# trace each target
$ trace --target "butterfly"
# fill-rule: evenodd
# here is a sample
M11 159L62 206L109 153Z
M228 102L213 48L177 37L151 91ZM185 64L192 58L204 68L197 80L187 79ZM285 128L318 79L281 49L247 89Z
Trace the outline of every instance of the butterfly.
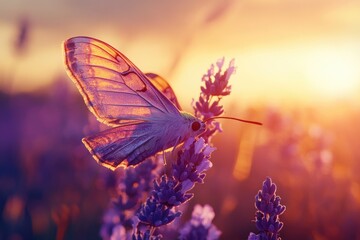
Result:
M164 79L155 74L143 74L127 57L105 42L89 37L74 37L65 41L63 45L67 72L81 94L89 110L94 114L98 121L111 127L111 128L88 137L84 137L82 141L98 163L113 170L119 167L135 166L151 156L157 153L178 145L190 137L195 137L204 132L206 127L205 123L189 113L182 111L173 90Z

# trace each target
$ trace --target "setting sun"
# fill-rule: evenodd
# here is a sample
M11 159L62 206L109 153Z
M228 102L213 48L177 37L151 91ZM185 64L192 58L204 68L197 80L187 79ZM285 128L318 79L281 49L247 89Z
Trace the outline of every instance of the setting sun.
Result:
M359 87L360 77L359 65L360 61L355 57L355 53L339 49L321 48L317 48L310 52L306 59L307 63L305 67L305 75L306 79L309 83L310 87L313 87L315 91L326 97L343 97L350 94L354 94L354 90Z

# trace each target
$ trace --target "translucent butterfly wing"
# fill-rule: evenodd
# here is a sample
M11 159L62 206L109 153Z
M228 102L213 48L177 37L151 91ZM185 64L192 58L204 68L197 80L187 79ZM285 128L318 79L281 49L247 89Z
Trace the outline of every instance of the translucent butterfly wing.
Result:
M181 109L181 107L177 100L176 96L173 90L169 84L165 79L158 75L153 73L147 73L145 74L148 78L158 90L162 92L180 111Z
M96 116L99 121L111 126L120 125L149 120L154 116L159 116L159 114L180 114L178 109L161 93L133 63L117 50L109 45L97 39L86 37L75 37L68 40L64 43L65 56L65 60L69 75L82 95L86 104L92 113Z
M156 143L154 134L148 134L153 131L151 129L151 124L144 122L139 124L133 124L121 126L109 129L95 135L83 138L83 142L89 150L97 162L104 166L113 170L120 166L126 167L130 165L136 165L146 158L155 154L160 149L154 144Z

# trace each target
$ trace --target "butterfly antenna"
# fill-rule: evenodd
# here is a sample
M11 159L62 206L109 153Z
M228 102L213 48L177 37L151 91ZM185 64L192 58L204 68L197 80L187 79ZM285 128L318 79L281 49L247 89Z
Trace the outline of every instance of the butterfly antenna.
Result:
M233 117L213 117L209 118L203 121L205 122L210 121L216 119L226 119L233 120L246 123L258 125L264 125L261 122L246 120L241 119Z

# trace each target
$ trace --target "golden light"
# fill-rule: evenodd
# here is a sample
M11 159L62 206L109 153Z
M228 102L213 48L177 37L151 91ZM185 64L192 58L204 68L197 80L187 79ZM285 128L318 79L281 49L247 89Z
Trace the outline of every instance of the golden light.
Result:
M257 135L259 133L259 129L254 127L253 127L246 128L242 129L242 134L240 142L238 149L238 152L236 162L232 173L234 178L240 181L245 180L249 175L251 170L253 154L254 152Z
M354 90L359 86L360 78L360 62L352 52L344 50L338 50L336 46L332 48L317 48L310 52L306 59L305 74L306 79L309 83L310 88L319 93L325 97L330 97L334 98L347 96L354 93Z

